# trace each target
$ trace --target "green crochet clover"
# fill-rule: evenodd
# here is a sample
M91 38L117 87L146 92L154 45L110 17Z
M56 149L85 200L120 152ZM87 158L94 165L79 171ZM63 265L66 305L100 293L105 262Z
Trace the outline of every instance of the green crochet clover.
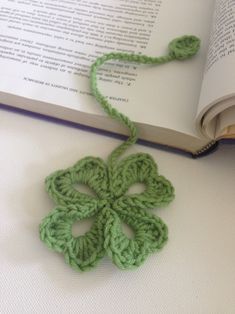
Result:
M55 172L46 179L47 191L58 206L40 223L40 237L51 249L64 254L66 262L78 271L85 271L94 267L106 253L118 267L122 269L134 268L142 264L149 254L162 248L167 240L167 228L162 220L145 210L167 205L174 197L174 190L170 182L158 173L156 164L150 155L141 153L131 155L120 161L121 154L137 141L137 129L134 123L126 116L117 110L109 103L108 98L101 93L97 86L97 71L106 61L113 60L125 62L133 62L143 64L161 64L175 60L183 60L191 57L199 50L200 40L194 36L183 36L172 41L169 45L169 55L158 57L151 57L140 55L113 52L97 58L92 65L90 74L91 82L91 90L94 97L108 115L128 128L130 134L127 140L113 150L109 156L106 164L99 158L87 157L77 162L73 167ZM93 216L95 220L90 230L83 235L75 237L72 233L73 223ZM136 183L142 183L146 186L142 193L128 194L129 187ZM79 183L86 184L94 191L95 195L88 195L77 190L75 185ZM122 230L122 221L133 229L135 235L133 239L128 238Z
M157 167L150 155L139 153L128 157L117 164L112 172L112 176L109 175L109 170L105 163L99 158L87 157L79 161L72 168L55 172L46 179L46 186L50 196L58 206L43 220L40 226L40 237L49 247L56 251L64 254L66 262L78 271L85 271L94 267L106 253L119 268L126 269L136 267L143 263L149 254L162 248L167 239L167 228L161 219L152 214L146 212L146 210L168 204L174 198L174 190L169 181L157 173ZM72 233L72 225L76 222L93 216L96 218L90 230L83 235L75 237ZM79 192L74 185L79 183L86 184L95 192L94 196ZM128 190L134 183L142 183L146 186L142 193L128 194ZM135 234L133 239L128 238L122 230L122 222L130 226Z

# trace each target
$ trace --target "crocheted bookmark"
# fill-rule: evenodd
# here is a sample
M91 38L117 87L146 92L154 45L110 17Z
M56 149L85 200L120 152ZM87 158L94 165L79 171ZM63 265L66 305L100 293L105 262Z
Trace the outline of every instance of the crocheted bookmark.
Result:
M170 182L164 177L158 174L157 166L151 156L143 153L133 154L119 161L120 155L137 140L137 128L129 118L112 107L105 96L100 92L97 86L97 69L107 61L112 60L126 61L144 64L162 64L176 59L181 60L191 57L199 50L200 40L193 36L183 36L172 41L169 45L169 54L161 57L150 57L142 55L119 53L110 53L97 58L91 68L91 87L93 95L110 117L124 124L131 131L128 139L111 152L106 164L102 159L95 157L87 157L80 160L71 168L57 171L46 178L46 188L50 196L56 204L55 209L43 219L40 225L40 239L50 248L64 255L66 262L78 271L86 271L94 267L106 253L120 269L130 269L141 265L149 254L159 250L165 245L168 237L167 226L160 218L145 210L167 205L174 197L174 190ZM93 216L96 218L90 230L83 235L75 237L72 233L72 225L76 222ZM137 182L145 184L145 190L141 193L127 194L129 187ZM80 192L74 186L78 183L82 183L87 185L95 192L95 196L90 195ZM128 238L122 230L122 222L131 227L135 235L133 239Z

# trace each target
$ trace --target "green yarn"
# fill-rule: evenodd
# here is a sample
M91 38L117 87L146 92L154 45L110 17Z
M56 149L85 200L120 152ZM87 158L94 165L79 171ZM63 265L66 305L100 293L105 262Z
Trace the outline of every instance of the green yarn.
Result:
M168 236L167 227L160 218L145 210L167 205L174 197L174 189L169 181L158 173L157 165L150 155L142 153L130 155L124 159L119 160L122 153L137 140L137 128L129 118L112 107L105 96L100 92L97 86L97 69L107 61L114 60L147 64L162 64L177 59L182 60L192 56L199 50L200 40L193 36L183 36L172 41L169 45L169 55L157 58L140 55L120 53L110 53L97 58L91 67L91 89L94 96L109 116L125 125L131 131L128 139L111 152L106 164L102 159L94 157L87 157L77 162L74 166L67 169L57 171L46 178L46 188L50 196L57 206L50 214L43 219L40 225L40 238L48 247L64 255L66 262L78 271L87 271L94 267L104 255L108 255L114 263L121 269L130 269L141 265L149 254L161 249L165 245ZM95 221L90 230L83 235L76 237L72 235L72 225L76 222L90 217L95 217ZM136 183L142 183L146 186L143 193L127 194L129 187ZM94 196L80 192L74 187L79 182L87 185L95 192ZM122 221L130 226L135 234L134 239L129 239L122 230Z
M174 58L178 59L179 60L183 60L188 58L194 55L199 50L200 46L200 41L197 37L193 36L182 36L184 37L177 38L171 41L169 45L170 55Z

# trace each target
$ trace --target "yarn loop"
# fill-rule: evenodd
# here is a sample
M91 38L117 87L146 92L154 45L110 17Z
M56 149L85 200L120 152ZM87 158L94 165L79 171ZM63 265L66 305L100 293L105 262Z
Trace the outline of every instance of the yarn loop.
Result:
M188 58L191 57L197 53L200 47L200 41L197 37L193 36L189 36L185 35L185 36L178 38L175 39L171 41L168 47L169 47L170 55L174 56L175 58L179 60L183 60Z

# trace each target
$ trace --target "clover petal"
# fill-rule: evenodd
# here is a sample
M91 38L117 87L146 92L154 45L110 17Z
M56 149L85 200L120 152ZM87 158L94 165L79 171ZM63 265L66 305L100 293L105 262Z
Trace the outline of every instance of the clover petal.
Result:
M97 209L103 206L103 202L107 197L107 188L108 184L107 173L107 169L105 164L102 159L98 158L90 157L86 157L79 161L72 167L65 170L60 170L53 173L46 178L46 188L49 194L56 204L66 206L73 204L86 205L87 214L89 216L90 210ZM86 194L78 191L74 186L79 183L85 184L89 187L95 192L95 196Z
M167 205L174 197L174 190L170 182L165 177L158 175L157 166L155 162L150 155L142 153L131 155L119 163L114 173L112 184L112 192L117 199L112 208L138 208L142 209L153 208ZM147 187L142 193L130 195L126 195L129 187L136 183L142 183Z
M127 269L140 266L145 260L149 254L162 248L166 242L168 232L166 226L161 219L153 215L148 214L143 210L138 210L134 209L128 210L122 209L113 213L113 221L110 220L108 225L106 224L104 245L107 253L118 267L122 269ZM121 220L132 228L135 233L134 239L130 239L123 233L121 225Z
M104 214L102 211L97 215L94 223L90 230L81 236L75 237L72 234L72 224L82 219L80 211L74 210L74 206L65 208L61 206L56 208L46 217L45 217L40 225L40 238L48 247L60 253L64 254L66 262L72 266L75 269L79 271L85 271L94 267L105 254L104 245L104 235L103 231L105 222Z

